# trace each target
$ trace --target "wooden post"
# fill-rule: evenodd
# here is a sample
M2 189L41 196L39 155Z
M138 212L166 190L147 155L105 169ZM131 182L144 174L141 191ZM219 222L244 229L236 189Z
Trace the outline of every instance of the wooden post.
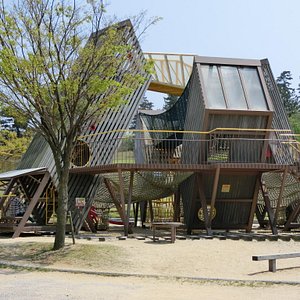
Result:
M247 233L251 232L253 223L254 216L256 209L258 197L259 190L259 186L261 179L261 174L257 176L255 187L253 195L252 203L250 212L249 217L248 224L246 230Z
M198 183L198 191L201 202L201 206L203 211L205 228L207 232L208 235L212 235L211 227L209 225L209 219L207 207L207 201L204 192L204 187L202 177L202 175L198 174L197 173Z
M105 184L113 201L120 216L123 222L124 222L125 216L123 215L123 211L121 205L116 196L112 186L109 180L105 178L104 181Z
M68 211L68 214L70 222L72 237L73 244L75 244L75 234L73 222L71 211Z
M297 218L300 213L300 200L297 205L292 212L287 221L285 224L285 225L283 230L285 231L289 229L290 225L293 221L294 220Z
M134 226L137 227L138 218L139 210L139 202L136 202L134 205L134 210L135 216L134 214L135 218Z
M14 178L12 179L11 179L5 190L4 195L10 194L9 193L14 185L16 181L16 179ZM4 213L7 209L8 205L7 204L5 208L4 206L5 200L8 198L6 197L1 197L0 200L0 209L3 209Z
M13 238L19 237L21 233L24 228L27 221L29 217L37 203L49 180L50 176L49 172L46 172L43 177L37 189L24 214L21 221L15 231L12 237Z
M174 194L174 206L173 221L175 222L179 222L180 220L180 189L178 188Z
M124 225L124 235L127 236L128 236L128 228L126 212L125 207L125 201L124 184L124 178L123 178L121 169L118 169L119 182L120 190L120 198L121 206L123 214L124 219L122 220Z
M133 187L134 171L131 171L130 174L129 192L128 193L127 210L127 216L126 220L127 224L126 223L127 231L127 235L125 236L128 236L128 233L132 233L132 229L130 225L130 213L131 207L132 195Z
M214 212L216 198L218 185L219 181L220 171L220 165L218 165L215 172L213 187L212 195L211 200L211 204L209 217L208 224L208 228L211 228L211 226L213 215L213 210Z
M280 190L277 203L275 214L274 220L275 222L275 226L277 223L277 221L279 213L280 206L282 202L282 198L285 185L285 183L287 175L287 170L288 172L287 166L284 171L282 181Z
M154 218L153 208L152 201L152 200L147 201L149 202L149 209L151 222L153 222Z
M274 215L270 202L269 198L268 193L265 189L265 187L261 180L260 182L260 186L261 186L262 193L265 203L266 208L268 215L271 228L272 232L272 233L277 235L278 233L276 226L275 219L274 220Z

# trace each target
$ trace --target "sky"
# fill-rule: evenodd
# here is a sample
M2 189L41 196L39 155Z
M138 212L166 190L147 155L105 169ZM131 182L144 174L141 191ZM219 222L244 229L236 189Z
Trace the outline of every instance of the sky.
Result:
M291 71L293 78L293 86L296 87L300 81L300 0L187 0L183 1L175 0L106 0L107 15L116 15L118 19L122 19L139 14L142 10L146 10L148 19L155 16L163 17L161 21L148 29L141 42L142 49L146 52L189 53L204 56L238 58L259 59L268 58L275 77L279 76L281 72L286 70ZM148 94L149 100L154 102L156 108L161 108L163 100L161 95Z

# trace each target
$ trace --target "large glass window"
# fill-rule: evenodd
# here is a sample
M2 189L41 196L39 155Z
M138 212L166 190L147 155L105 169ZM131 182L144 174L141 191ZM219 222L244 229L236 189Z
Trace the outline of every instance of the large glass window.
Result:
M209 65L205 65L200 69L202 69L202 73L204 82L204 86L206 94L207 100L207 104L209 108L221 109L226 108L226 106L222 88L219 77L218 70L216 66Z
M247 105L245 97L240 78L237 67L223 66L221 68L220 66L225 92L228 108L235 109L247 109Z
M203 83L206 96L206 104L208 108L219 109L226 109L253 110L263 111L268 110L266 99L256 67L219 66L215 65L201 65L201 70L203 78Z
M256 68L244 67L245 68L241 68L241 70L243 77L246 91L248 100L249 108L255 110L267 110L266 100L264 94L258 74Z

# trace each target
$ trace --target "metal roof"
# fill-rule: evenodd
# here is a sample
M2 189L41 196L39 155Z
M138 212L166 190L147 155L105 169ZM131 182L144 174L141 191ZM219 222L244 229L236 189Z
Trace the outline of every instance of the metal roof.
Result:
M33 175L43 173L47 171L47 168L43 167L39 167L41 168L33 168L16 170L5 172L0 174L0 180L8 180L26 175Z

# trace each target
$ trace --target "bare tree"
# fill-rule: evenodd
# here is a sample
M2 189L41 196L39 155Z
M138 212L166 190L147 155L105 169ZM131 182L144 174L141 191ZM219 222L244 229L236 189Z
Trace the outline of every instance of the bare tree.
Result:
M71 155L82 127L87 121L100 115L104 110L124 104L124 98L135 90L145 79L142 73L131 73L129 69L122 77L121 82L117 76L128 59L130 48L123 39L122 30L113 25L104 30L102 24L104 9L103 1L89 0L81 5L77 5L78 1L72 0L25 0L7 1L1 0L0 15L0 95L4 104L13 108L29 120L36 130L40 132L49 144L54 157L58 181L58 194L57 227L54 245L54 249L59 249L65 246L65 231L68 200L68 184ZM148 65L141 66L147 74Z

